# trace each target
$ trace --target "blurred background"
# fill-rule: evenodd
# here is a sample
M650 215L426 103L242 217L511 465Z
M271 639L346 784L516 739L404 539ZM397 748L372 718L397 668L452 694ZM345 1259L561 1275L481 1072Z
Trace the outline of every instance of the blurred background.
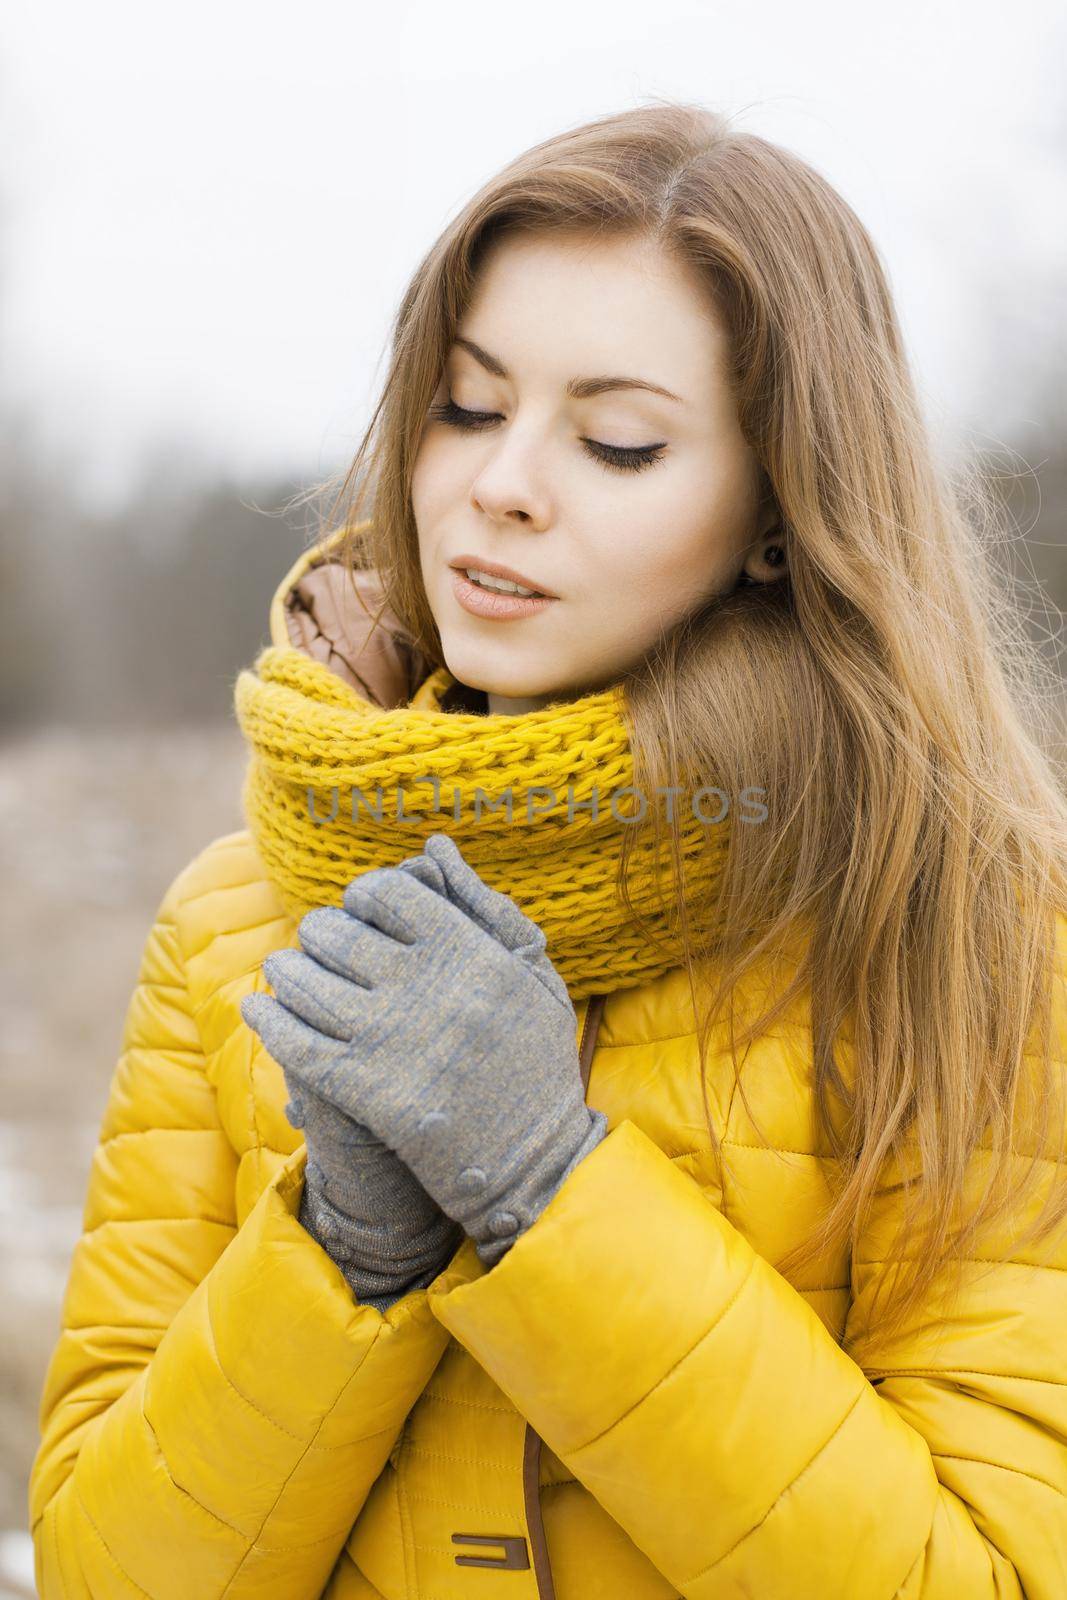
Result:
M0 1600L33 1594L25 1483L37 1439L37 1406L127 1002L154 910L173 875L213 837L239 827L244 748L231 708L233 678L265 642L271 593L317 527L305 492L345 467L384 377L389 324L408 277L439 230L492 170L559 128L654 97L700 100L801 153L842 191L869 227L887 265L931 432L946 462L977 466L1004 508L996 554L1061 694L1061 610L1066 604L1067 105L1063 68L1067 13L1051 1L1017 0L1009 15L989 0L858 10L853 3L633 3L435 6L424 0L372 9L326 0L290 7L188 1L181 8L39 0L5 12L0 42L0 820L4 944L0 980Z

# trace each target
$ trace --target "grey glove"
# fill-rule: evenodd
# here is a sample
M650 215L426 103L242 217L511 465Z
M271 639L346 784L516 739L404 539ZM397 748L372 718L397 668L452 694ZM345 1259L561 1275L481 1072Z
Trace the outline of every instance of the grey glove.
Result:
M284 1111L293 1128L304 1129L308 1153L298 1221L338 1265L360 1303L370 1304L382 1311L410 1290L425 1287L444 1269L462 1240L462 1228L443 1213L404 1163L366 1127L306 1085L284 1073L291 1098ZM261 967L276 994L293 1005L300 983L292 958L300 953L285 947L267 957ZM424 878L439 876L421 856L401 863L406 870ZM300 1000L305 1014L314 1014L314 997L305 993ZM242 1017L251 1025L242 1001Z
M428 838L422 858L439 876L434 886L406 864L362 873L345 888L343 909L323 906L307 913L299 926L304 952L291 952L286 965L300 980L278 997L247 996L241 1012L288 1074L365 1124L397 1154L447 1215L461 1224L487 1266L496 1262L545 1207L567 1176L607 1133L607 1117L585 1105L577 1048L575 1012L565 985L546 954L544 933L511 899L487 886L445 834Z
M402 1161L369 1130L306 1086L285 1075L291 1098L284 1111L292 1126L304 1129L308 1155L298 1220L338 1266L360 1303L373 1305L381 1312L412 1289L426 1287L443 1269L463 1239L461 1227L445 1215ZM263 965L272 986L284 985L285 950L268 957Z

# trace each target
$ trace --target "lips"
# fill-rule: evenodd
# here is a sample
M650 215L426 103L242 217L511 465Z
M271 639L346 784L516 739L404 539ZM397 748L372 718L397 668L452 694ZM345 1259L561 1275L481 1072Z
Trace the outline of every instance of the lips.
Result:
M462 555L453 559L450 564L453 570L464 573L469 569L483 572L489 575L510 581L535 591L537 595L552 599L559 598L555 593L539 582L523 574L500 563L473 556Z
M554 597L521 596L513 593L504 593L485 588L468 579L460 569L453 569L453 593L460 606L471 615L487 620L500 622L533 616L557 603Z

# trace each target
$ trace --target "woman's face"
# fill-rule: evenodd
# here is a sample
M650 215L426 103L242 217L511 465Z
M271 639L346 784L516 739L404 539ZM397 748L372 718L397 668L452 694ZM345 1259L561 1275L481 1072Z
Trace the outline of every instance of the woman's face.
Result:
M433 404L462 408L448 420L429 415L418 451L411 488L423 579L450 672L464 684L488 691L490 711L516 712L607 686L649 650L664 631L712 596L732 589L744 568L762 576L760 537L776 520L772 501L761 513L757 460L741 434L726 375L727 339L698 280L647 242L529 237L501 240L484 260L476 294L461 323ZM461 556L508 567L555 597L527 614L502 620L473 614L456 597L465 576L451 565ZM607 379L639 380L671 394L602 381Z

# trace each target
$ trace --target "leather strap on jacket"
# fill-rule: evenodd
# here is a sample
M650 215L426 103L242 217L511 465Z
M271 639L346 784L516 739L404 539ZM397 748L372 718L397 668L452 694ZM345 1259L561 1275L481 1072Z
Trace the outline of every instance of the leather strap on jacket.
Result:
M579 1048L579 1060L583 1089L587 1093L591 1065L602 1014L607 997L605 994L594 994L589 997Z
M527 1422L524 1438L523 1486L525 1511L530 1541L533 1565L539 1600L555 1600L555 1592L542 1519L539 1495L539 1479L542 1439ZM591 1066L602 1014L607 995L595 994L589 997L579 1048L579 1061L584 1091L587 1095Z

